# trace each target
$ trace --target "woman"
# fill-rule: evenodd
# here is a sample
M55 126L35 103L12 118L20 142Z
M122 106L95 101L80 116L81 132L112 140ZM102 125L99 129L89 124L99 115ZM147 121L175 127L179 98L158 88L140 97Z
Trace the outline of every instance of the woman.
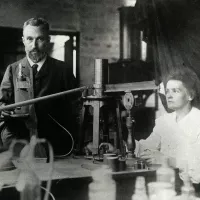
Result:
M166 79L166 96L167 104L168 108L175 112L165 114L156 120L156 124L151 135L145 140L141 140L138 142L136 142L136 147L138 154L138 156L144 159L149 163L161 163L164 157L168 157L171 165L180 169L186 168L191 178L194 183L200 183L200 109L199 111L200 82L196 74L191 70L187 68L180 69L171 71Z

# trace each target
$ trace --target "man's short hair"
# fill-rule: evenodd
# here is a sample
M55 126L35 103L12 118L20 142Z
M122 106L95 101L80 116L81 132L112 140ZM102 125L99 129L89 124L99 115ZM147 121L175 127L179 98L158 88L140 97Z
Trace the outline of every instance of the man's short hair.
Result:
M41 18L32 18L28 19L25 23L24 21L23 29L27 26L29 25L34 26L41 26L45 31L49 32L49 24L45 19L40 17Z

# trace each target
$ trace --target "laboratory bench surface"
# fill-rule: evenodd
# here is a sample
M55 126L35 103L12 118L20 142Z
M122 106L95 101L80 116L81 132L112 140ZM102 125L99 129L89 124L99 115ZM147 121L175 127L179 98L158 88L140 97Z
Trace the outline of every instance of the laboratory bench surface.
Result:
M102 163L97 161L94 162L83 157L70 157L68 158L54 161L54 167L52 175L52 184L51 191L57 200L89 200L88 194L89 190L89 185L92 181L91 172L97 168L101 167ZM135 182L137 176L144 176L146 183L151 182L156 180L156 169L150 168L152 169L136 170L130 168L126 171L114 172L111 173L116 184L116 200L131 200L131 197L134 192L134 188ZM42 182L44 186L49 179L50 175L50 163L38 162L32 167ZM18 169L8 171L0 172L0 180L9 185L16 183L19 176L20 170ZM19 192L17 192L14 187L12 188L3 189L0 193L0 199L12 199L14 200L12 195L14 195L16 200L20 199L19 198ZM177 183L176 188L177 192L180 192L181 183L176 176Z

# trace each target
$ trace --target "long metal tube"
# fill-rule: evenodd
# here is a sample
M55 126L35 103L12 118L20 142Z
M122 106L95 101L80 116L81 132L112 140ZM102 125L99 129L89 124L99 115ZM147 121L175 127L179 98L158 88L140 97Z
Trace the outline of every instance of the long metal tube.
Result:
M6 106L0 107L0 111L12 109L14 108L23 106L36 103L42 101L47 100L58 97L69 94L83 90L87 88L88 87L84 86L82 87L73 89L62 92L57 93L53 94L40 97L24 101L12 104Z

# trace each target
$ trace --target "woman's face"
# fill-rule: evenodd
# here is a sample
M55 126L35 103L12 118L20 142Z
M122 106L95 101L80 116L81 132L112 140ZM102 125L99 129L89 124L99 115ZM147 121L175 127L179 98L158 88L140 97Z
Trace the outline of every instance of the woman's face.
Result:
M167 82L166 89L166 96L168 108L174 110L178 110L184 108L186 106L191 104L191 101L192 99L188 91L183 84L182 81L176 80L170 80Z

